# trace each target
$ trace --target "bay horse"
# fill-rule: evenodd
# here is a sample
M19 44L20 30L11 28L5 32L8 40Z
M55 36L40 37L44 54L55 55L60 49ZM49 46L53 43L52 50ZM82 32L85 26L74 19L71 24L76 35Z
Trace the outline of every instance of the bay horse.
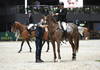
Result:
M59 28L59 24L58 23L52 15L48 15L44 17L44 21L47 23L48 27L49 34L50 36L50 40L52 44L53 48L54 60L55 63L57 57L56 54L56 47L55 49L56 45L55 47L55 42L57 42L57 47L58 57L58 61L59 63L61 59L60 52L60 42L64 40L68 41L66 40L68 40L71 45L72 49L72 60L76 60L76 54L79 48L79 34L77 25L76 25L72 23L66 23L67 27L67 33L64 33L62 29Z
M22 38L22 41L20 50L18 52L19 54L22 50L22 48L25 41L26 41L29 47L30 51L30 53L32 49L29 43L30 39L34 37L36 37L36 30L34 30L30 33L32 34L30 34L27 28L27 25L20 23L22 22L17 21L16 20L14 24L12 24L11 28L11 32L14 32L19 31ZM43 40L46 40L46 36L47 36L45 31L43 35Z
M14 22L16 23L12 24L11 28L11 32L14 32L19 31L22 38L22 41L20 50L17 52L19 53L22 51L22 47L25 41L26 41L29 47L31 53L32 49L29 43L29 41L31 36L27 29L27 26L26 25L21 23L17 21ZM35 37L35 33L36 35L35 31L32 31L32 37Z

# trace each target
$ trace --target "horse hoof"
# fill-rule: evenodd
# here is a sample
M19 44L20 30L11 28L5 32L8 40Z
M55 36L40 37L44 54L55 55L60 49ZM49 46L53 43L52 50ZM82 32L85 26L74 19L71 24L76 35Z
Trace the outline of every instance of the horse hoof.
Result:
M76 61L76 58L73 58L72 61Z
M21 51L18 51L19 54Z
M48 52L48 51L49 50L45 51Z
M57 62L57 59L54 59L54 62Z
M59 64L61 61L61 59L58 59Z
M56 62L56 60L53 61Z
M32 51L29 52L32 53Z

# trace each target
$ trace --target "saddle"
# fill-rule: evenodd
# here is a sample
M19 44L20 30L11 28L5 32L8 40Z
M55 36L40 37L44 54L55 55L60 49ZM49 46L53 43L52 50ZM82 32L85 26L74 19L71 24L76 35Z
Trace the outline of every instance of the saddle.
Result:
M63 32L67 32L67 23L65 22L58 22L59 26L59 27Z
M63 31L66 32L71 32L72 31L72 27L70 26L69 25L69 24L65 22L61 22L61 26Z
M29 24L27 28L28 32L29 30L30 35L33 35L31 33L32 31L36 31L37 24Z

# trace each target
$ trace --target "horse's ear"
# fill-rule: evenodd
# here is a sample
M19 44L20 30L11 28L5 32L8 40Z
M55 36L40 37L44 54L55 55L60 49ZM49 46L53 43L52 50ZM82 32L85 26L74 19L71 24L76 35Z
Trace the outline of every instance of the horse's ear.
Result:
M21 24L21 22L17 21L15 21L15 26L17 26Z
M43 16L43 19L46 20L46 16Z

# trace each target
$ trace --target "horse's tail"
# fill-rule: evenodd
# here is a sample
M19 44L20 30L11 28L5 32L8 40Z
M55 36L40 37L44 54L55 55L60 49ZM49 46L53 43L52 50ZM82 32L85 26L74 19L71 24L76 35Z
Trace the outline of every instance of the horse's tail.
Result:
M79 45L79 34L76 41L76 50L78 53Z

